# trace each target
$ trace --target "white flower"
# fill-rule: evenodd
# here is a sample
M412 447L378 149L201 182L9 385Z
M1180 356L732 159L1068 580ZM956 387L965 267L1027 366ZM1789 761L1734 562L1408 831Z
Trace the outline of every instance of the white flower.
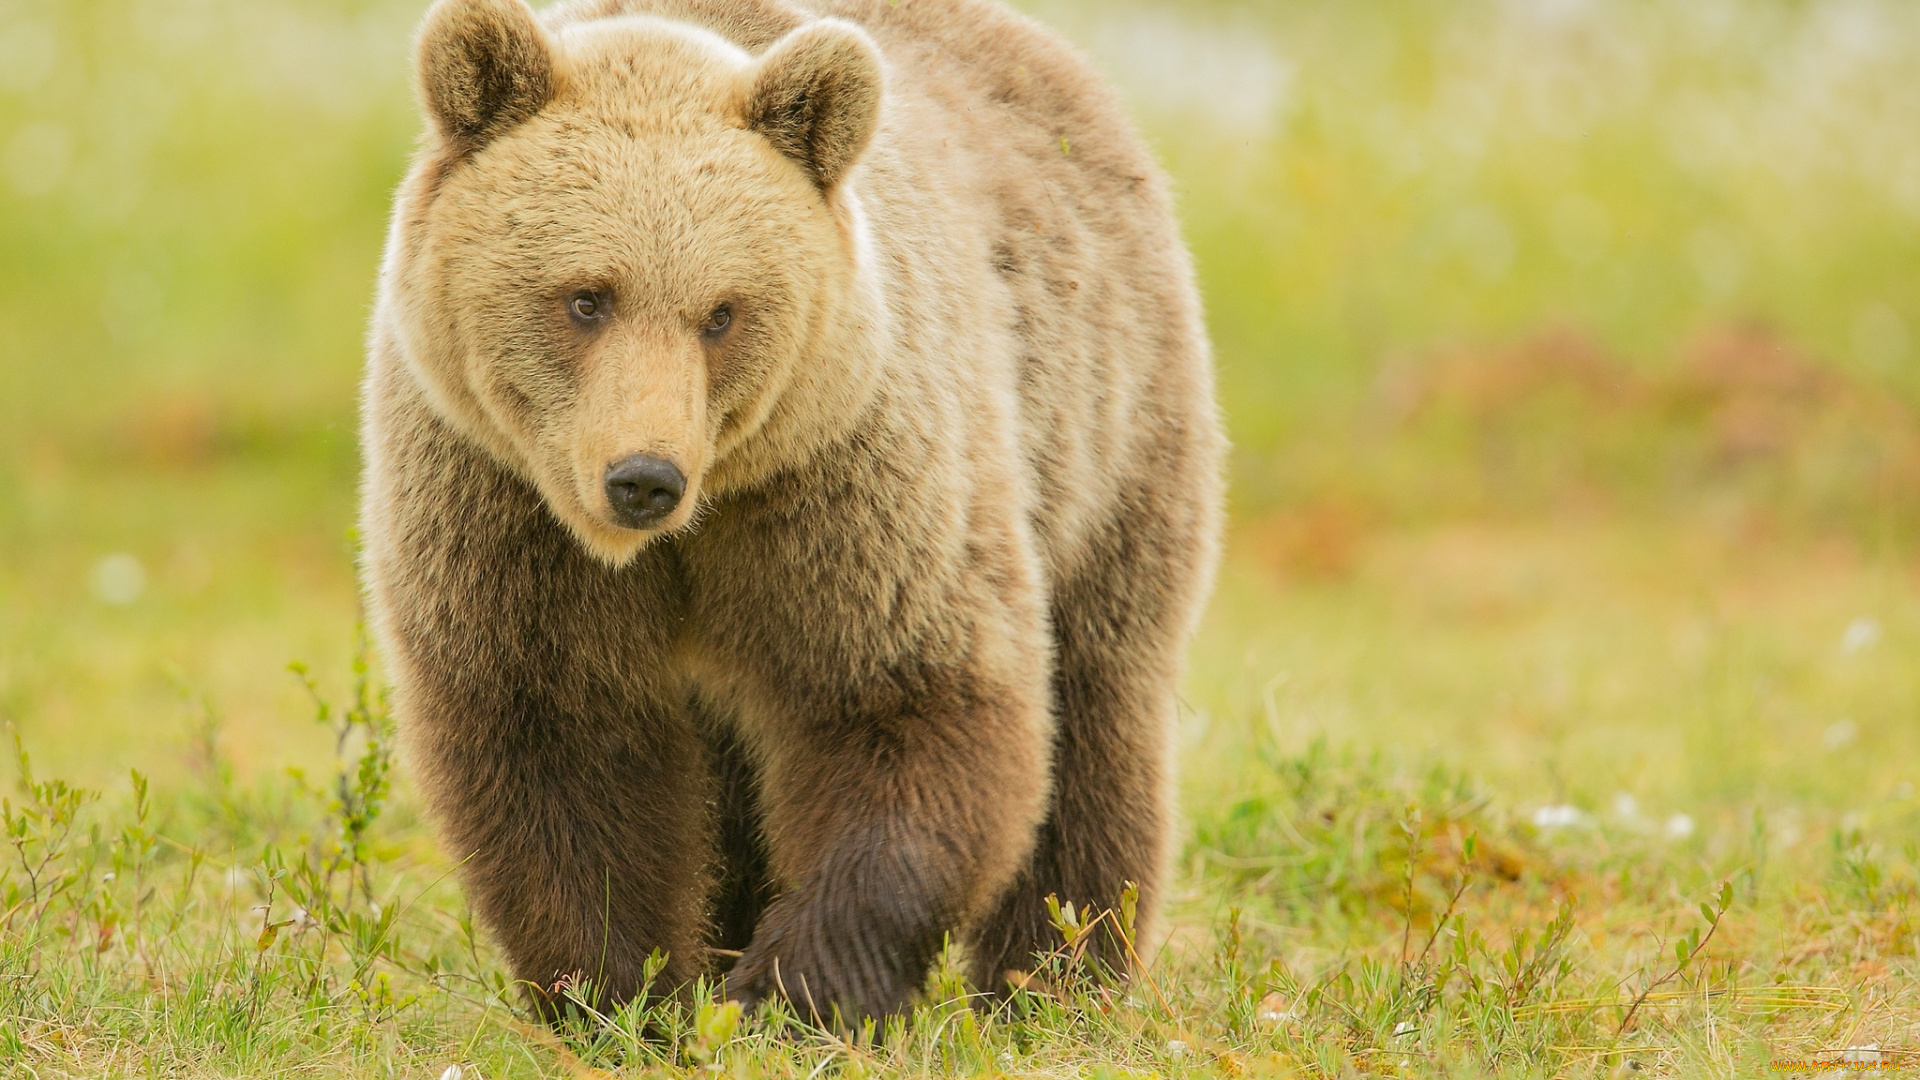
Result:
M1168 1053L1173 1057L1178 1058L1184 1057L1187 1053L1189 1048L1187 1042L1180 1040L1169 1040L1166 1045Z
M1585 815L1575 806L1564 804L1541 806L1532 814L1532 822L1536 828L1544 830L1576 825L1583 822Z
M114 606L126 606L137 600L144 592L147 582L146 572L140 561L131 554L117 553L99 560L93 568L90 577L90 586L95 596L101 601Z
M1841 650L1844 654L1851 655L1870 649L1879 643L1883 634L1880 623L1870 616L1862 615L1849 622L1842 635L1841 642Z
M1638 822L1640 815L1639 806L1636 797L1629 793L1621 792L1616 795L1613 801L1613 814L1622 821L1628 823Z
M1822 737L1823 746L1830 752L1839 750L1854 742L1858 734L1858 727L1854 720L1843 718L1826 729Z
M1684 839L1691 836L1695 830L1695 821L1690 815L1683 813L1676 813L1667 818L1664 827L1665 834L1668 838L1676 840Z
M1882 1056L1878 1049L1877 1042L1846 1047L1842 1053L1841 1060L1847 1063L1876 1063L1880 1061Z
M1399 1037L1412 1034L1416 1031L1416 1025L1410 1021L1404 1020L1397 1023L1392 1033L1392 1037Z
M439 1080L464 1080L465 1075L464 1070L459 1064L452 1064L447 1067L440 1076Z

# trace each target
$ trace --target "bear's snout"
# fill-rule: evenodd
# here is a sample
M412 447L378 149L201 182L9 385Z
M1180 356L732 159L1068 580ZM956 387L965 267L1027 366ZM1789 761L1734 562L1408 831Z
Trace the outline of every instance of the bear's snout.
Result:
M633 455L610 465L605 473L604 484L608 503L616 523L626 528L642 529L655 527L669 517L678 505L685 491L686 479L680 468L665 459L644 455Z

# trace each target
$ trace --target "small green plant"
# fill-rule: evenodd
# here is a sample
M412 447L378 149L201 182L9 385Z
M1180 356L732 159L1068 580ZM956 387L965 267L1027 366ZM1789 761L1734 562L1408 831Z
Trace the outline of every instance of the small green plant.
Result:
M1723 882L1712 903L1702 902L1698 908L1702 923L1689 927L1673 944L1674 964L1663 975L1645 982L1623 1015L1615 1034L1617 1038L1629 1031L1641 1007L1655 991L1683 975L1693 964L1713 938L1733 903L1734 893L1731 881Z
M329 791L314 790L315 796L327 800L328 831L314 838L306 874L312 897L330 909L334 904L336 879L342 879L349 894L357 884L364 904L377 913L380 905L374 895L371 832L385 808L390 794L395 727L384 689L377 685L372 676L370 645L363 626L357 629L357 646L352 661L352 687L348 706L337 711L323 695L305 664L297 662L289 666L314 702L316 722L331 731L337 767Z
M83 884L85 863L75 857L75 834L83 808L98 798L98 793L69 785L61 779L41 780L34 776L31 760L17 731L9 729L18 776L20 803L10 798L0 799L0 818L21 874L17 879L10 875L0 899L6 904L0 923L9 933L20 927L37 940L56 901Z

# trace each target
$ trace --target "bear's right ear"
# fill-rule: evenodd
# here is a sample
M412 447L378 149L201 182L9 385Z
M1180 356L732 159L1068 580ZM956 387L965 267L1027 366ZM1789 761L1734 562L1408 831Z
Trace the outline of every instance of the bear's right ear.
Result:
M554 88L553 52L546 35L523 0L439 0L424 17L417 39L415 62L420 97L438 135L464 153L475 149L537 113L551 98Z
M820 19L792 32L772 46L753 70L744 109L746 123L808 172L822 191L832 189L854 164L871 139L878 124L883 78L879 52L867 34L855 25L836 19Z

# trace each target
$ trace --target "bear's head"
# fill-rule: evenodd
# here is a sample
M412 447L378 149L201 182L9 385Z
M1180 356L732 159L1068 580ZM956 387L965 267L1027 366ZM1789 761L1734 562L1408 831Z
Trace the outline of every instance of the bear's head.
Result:
M799 453L796 414L845 412L863 385L851 358L879 315L861 275L863 224L848 178L877 127L883 81L878 51L858 27L832 19L802 24L756 56L706 29L646 15L621 15L545 25L519 0L438 0L421 25L415 68L430 133L397 206L379 320L438 413L538 490L553 513L597 557L619 566L653 537L687 525L706 496L760 476Z

